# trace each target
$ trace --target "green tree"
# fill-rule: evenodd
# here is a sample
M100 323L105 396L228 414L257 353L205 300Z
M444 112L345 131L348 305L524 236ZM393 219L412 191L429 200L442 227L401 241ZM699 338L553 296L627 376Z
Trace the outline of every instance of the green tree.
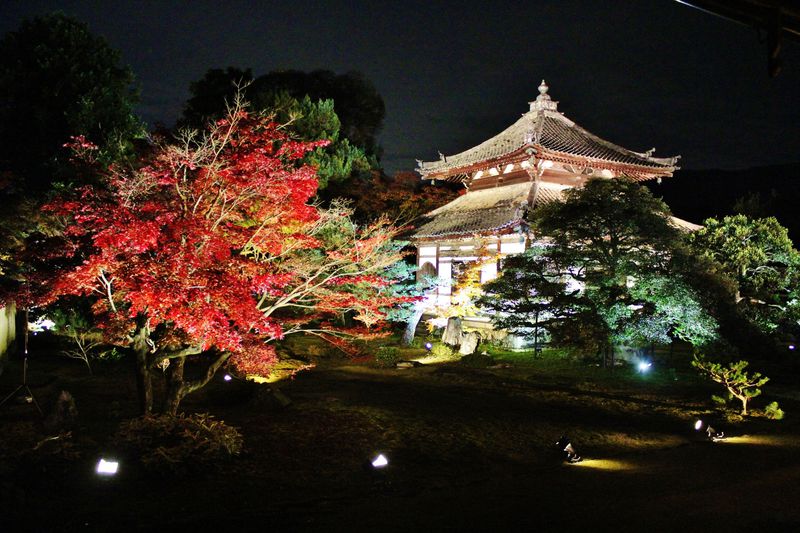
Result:
M725 365L707 360L701 356L695 356L691 364L697 369L714 381L723 385L733 397L737 398L742 404L742 415L748 415L747 407L750 400L761 394L760 387L769 381L769 378L757 372L750 375L745 370L749 363L743 360Z
M0 289L14 289L25 266L20 262L28 239L38 232L48 233L52 228L43 227L40 205L54 182L92 182L97 175L84 168L77 172L69 151L65 146L75 136L84 136L97 145L96 159L103 164L119 161L132 153L133 140L145 131L132 111L137 97L132 71L121 62L120 54L103 39L92 34L86 25L63 14L56 13L24 21L18 29L0 38L0 197Z
M341 183L368 173L371 168L371 164L363 150L352 144L348 139L341 136L341 124L334 108L334 101L329 99L314 101L308 96L297 99L284 92L273 94L261 94L257 108L274 113L277 121L288 125L300 139L307 141L325 140L330 142L327 146L318 148L308 155L307 162L317 168L320 189L326 189L330 183Z
M69 153L64 147L71 137L83 135L100 148L99 157L106 162L111 162L130 152L132 139L143 134L143 127L132 111L137 98L132 71L122 63L119 52L110 47L103 38L93 35L85 24L63 14L56 13L24 21L18 30L6 34L0 43L0 166L22 180L26 189L46 189L56 178L63 179L68 167Z
M492 295L482 301L484 305L495 312L498 325L524 332L524 328L546 327L555 342L611 353L613 365L613 345L619 342L668 341L676 336L701 345L716 337L716 322L706 309L701 295L686 281L687 273L683 268L682 233L671 224L668 207L639 184L627 179L591 179L583 188L567 191L564 201L551 203L533 212L531 222L537 237L547 245L531 250L522 256L507 259L501 277L486 288Z
M367 174L374 165L362 148L356 144L345 134L338 112L340 104L329 96L318 96L333 93L316 90L303 93L293 86L289 87L273 81L270 74L254 80L251 70L230 67L223 69L210 69L202 79L192 83L190 89L192 96L187 102L180 125L194 129L201 128L210 120L215 120L225 115L227 105L240 88L253 110L273 114L278 122L284 124L299 139L305 141L328 140L327 146L318 148L307 156L306 162L318 168L319 186L322 191L332 183L349 183Z
M650 275L639 278L630 289L630 295L634 302L627 308L631 310L630 319L622 331L621 340L636 343L654 343L668 344L677 338L696 346L705 345L717 339L717 322L704 306L700 295L677 272L670 275Z
M573 287L571 291L560 275L561 270L545 252L544 247L536 246L521 254L508 257L504 260L502 275L484 284L482 297L478 300L478 306L493 313L495 326L531 339L537 347L547 336L568 334L559 328L567 318L574 318L586 312L585 303L578 295L579 291Z
M800 317L800 295L797 290L800 279L800 255L789 238L787 230L773 217L753 219L743 215L733 215L719 220L712 218L706 220L702 229L691 235L690 242L695 252L719 262L724 270L737 283L736 302L741 313L764 333L775 333L785 330L796 330L797 322Z
M382 127L385 114L385 104L373 84L360 73L355 71L338 74L328 70L318 70L307 72L292 70L280 70L271 72L256 79L254 83L254 90L263 93L285 91L298 100L308 95L313 101L331 99L335 102L337 114L341 121L342 135L356 146L363 148L368 155L379 155L377 136Z

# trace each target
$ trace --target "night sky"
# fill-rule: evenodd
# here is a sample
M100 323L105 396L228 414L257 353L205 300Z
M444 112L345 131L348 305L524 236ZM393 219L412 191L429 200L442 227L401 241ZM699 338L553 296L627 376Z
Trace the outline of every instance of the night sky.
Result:
M372 81L385 100L387 110L381 141L387 171L412 170L415 159L436 159L438 150L446 154L462 151L498 133L526 111L544 77L560 110L579 124L606 139L640 152L655 146L657 156L681 155L683 168L743 168L800 161L800 45L786 41L783 72L776 80L768 77L763 33L668 0L605 1L567 0L511 2L435 2L427 1L317 2L195 1L191 2L105 1L89 2L5 0L0 7L0 34L17 28L22 19L57 9L88 23L92 31L105 37L135 72L141 86L140 116L150 123L173 124L187 98L189 82L201 78L208 68L235 66L252 68L255 76L277 69L361 71Z

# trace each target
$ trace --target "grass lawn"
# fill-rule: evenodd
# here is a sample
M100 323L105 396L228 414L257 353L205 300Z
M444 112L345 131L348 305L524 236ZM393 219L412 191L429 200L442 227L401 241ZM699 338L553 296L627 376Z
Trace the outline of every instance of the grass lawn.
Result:
M552 357L533 359L530 354L494 353L499 368L473 368L451 361L402 370L386 369L329 355L315 355L317 367L276 385L292 402L286 408L271 400L264 385L218 379L182 404L187 412L208 412L242 430L246 446L241 456L220 465L179 474L148 474L129 457L116 478L99 479L92 470L120 421L135 414L135 387L126 362L97 366L93 377L77 362L34 351L28 380L34 394L46 408L62 389L73 393L80 415L68 446L32 448L46 436L33 406L12 402L0 409L0 502L3 531L74 531L212 529L246 531L293 531L524 530L589 529L659 530L724 528L767 531L800 529L800 459L799 401L787 389L779 399L788 416L780 422L753 417L733 423L713 411L707 398L718 389L691 374L658 369L645 376L625 367L609 370ZM707 443L692 427L697 417L711 421L735 437L723 443ZM578 465L564 465L552 445L565 432L586 460ZM18 384L20 364L13 360L0 378L0 394L4 396ZM384 453L391 463L379 472L364 466L376 453ZM774 399L768 384L756 407ZM402 353L425 361L423 348Z

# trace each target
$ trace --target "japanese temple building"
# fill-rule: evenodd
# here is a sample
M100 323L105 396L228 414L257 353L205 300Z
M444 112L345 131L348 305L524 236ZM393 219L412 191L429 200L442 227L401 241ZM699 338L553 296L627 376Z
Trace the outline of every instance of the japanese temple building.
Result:
M548 86L542 80L537 98L530 105L530 109L508 128L473 148L429 162L418 161L418 171L424 180L443 180L462 183L468 192L453 201L427 214L413 234L412 241L417 249L417 264L420 273L437 276L439 284L435 297L428 299L429 305L447 306L450 301L452 282L458 263L475 260L477 247L497 256L498 261L484 263L481 273L481 282L496 278L499 260L504 256L523 252L535 238L526 223L527 210L560 198L565 190L582 186L591 176L611 179L624 176L640 181L672 177L679 157L653 158L653 150L642 153L632 151L607 141L585 130L557 110L557 104L548 94ZM700 227L673 217L676 226L690 231Z

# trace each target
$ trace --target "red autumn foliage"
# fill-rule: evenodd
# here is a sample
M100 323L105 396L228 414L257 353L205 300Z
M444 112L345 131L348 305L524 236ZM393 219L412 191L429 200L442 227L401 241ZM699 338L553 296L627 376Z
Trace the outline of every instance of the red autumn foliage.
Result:
M340 342L343 338L373 334L366 329L381 323L387 308L406 300L389 292L391 282L381 274L402 256L393 241L396 230L383 219L363 229L351 223L348 209L337 203L324 210L309 203L317 190L315 169L300 162L306 153L327 143L294 141L278 123L237 110L211 126L204 136L189 135L174 144L161 145L135 170L111 169L105 173L105 187L85 187L69 198L61 197L44 208L63 222L63 231L57 244L50 238L38 253L40 268L31 278L33 304L46 306L66 297L91 298L95 321L112 343L132 346L137 335L149 345L148 365L210 349L225 355L244 374L265 374L276 360L271 341L301 330ZM345 314L364 324L362 329L335 327ZM75 139L78 150L92 152L85 139Z

